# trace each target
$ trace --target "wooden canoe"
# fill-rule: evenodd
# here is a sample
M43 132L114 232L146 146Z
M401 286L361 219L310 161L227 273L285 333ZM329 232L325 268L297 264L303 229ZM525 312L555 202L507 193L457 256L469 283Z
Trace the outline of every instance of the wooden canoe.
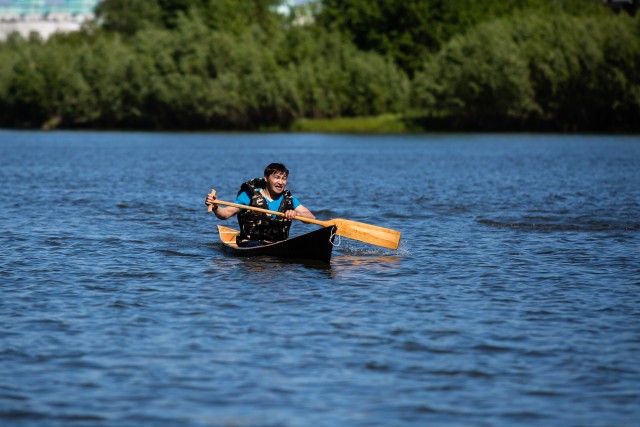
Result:
M238 231L224 226L218 225L219 237L223 245L223 249L228 253L238 256L250 257L253 256L269 256L288 259L311 260L319 261L329 263L333 247L333 241L336 230L336 226L325 227L312 231L308 233L290 238L284 241L252 247L239 247L236 243L236 238Z

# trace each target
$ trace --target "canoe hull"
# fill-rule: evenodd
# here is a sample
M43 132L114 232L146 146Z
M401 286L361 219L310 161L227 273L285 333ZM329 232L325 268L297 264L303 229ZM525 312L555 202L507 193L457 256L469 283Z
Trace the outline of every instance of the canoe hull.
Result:
M333 247L333 240L336 230L336 226L326 227L276 243L253 247L238 247L235 242L235 238L238 232L230 228L218 225L218 232L225 252L238 256L248 257L261 256L268 256L286 259L312 260L329 263Z

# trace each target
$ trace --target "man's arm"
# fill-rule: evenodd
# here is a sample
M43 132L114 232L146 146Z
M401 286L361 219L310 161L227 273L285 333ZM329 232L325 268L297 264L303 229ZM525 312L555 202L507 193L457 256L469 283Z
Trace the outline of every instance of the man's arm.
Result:
M216 205L218 209L214 209L213 211L217 218L222 219L220 220L225 220L239 213L241 209L237 208L228 206L224 206Z
M304 217L306 218L315 219L315 216L306 208L302 205L299 205L295 210L295 215L298 216Z
M220 206L215 203L216 197L215 191L212 191L212 193L208 194L205 202L206 206L213 205L213 211L218 219L225 220L239 213L240 209L235 207L225 206Z

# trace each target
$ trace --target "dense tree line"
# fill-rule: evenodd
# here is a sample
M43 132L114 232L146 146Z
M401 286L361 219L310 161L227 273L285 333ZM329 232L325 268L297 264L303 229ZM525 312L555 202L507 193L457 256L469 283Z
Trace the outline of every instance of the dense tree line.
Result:
M97 8L98 19L74 34L58 34L45 41L34 34L27 39L14 35L0 45L0 127L72 127L155 129L284 129L300 118L333 118L400 114L428 128L463 129L639 130L640 110L640 19L612 13L597 0L568 0L553 2L538 0L460 0L455 2L444 0L330 0L295 8L290 16L277 11L280 0L104 0ZM305 11L315 19L301 23Z
M546 14L522 13L479 25L471 30L452 39L428 59L413 81L414 106L429 112L427 119L431 126L438 126L473 129L488 129L495 128L582 131L637 130L640 117L640 21L624 16L573 16L565 14Z
M379 0L375 1L363 0L325 0L318 20L325 28L334 28L348 35L360 49L371 50L393 57L398 65L411 75L421 67L424 55L438 51L452 38L467 31L482 22L513 14L523 10L535 10L550 13L567 13L573 15L586 15L603 12L601 2L591 0L563 0L559 1L539 0L502 0L498 1L458 0Z

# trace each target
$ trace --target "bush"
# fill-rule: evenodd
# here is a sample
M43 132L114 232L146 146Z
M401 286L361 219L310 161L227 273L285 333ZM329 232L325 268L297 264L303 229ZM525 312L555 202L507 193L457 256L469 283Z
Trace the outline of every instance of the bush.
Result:
M640 60L640 46L638 34L638 19L620 16L605 15L576 17L565 14L523 14L486 23L465 34L451 40L440 52L428 58L422 71L416 75L412 87L412 106L424 112L427 117L474 128L504 127L515 128L538 126L571 130L599 130L611 127L624 128L638 120L640 112L640 78L637 71Z

